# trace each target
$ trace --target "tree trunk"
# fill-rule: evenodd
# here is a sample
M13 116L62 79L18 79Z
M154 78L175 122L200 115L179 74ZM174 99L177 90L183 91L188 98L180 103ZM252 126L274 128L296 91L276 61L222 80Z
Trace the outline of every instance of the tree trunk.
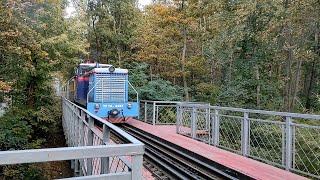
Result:
M284 95L284 101L283 103L284 111L292 112L291 111L290 105L291 93L292 95L291 90L292 89L291 84L292 79L291 76L291 70L293 57L292 40L292 36L290 30L290 28L288 24L284 24L283 28L281 29L283 30L284 42L283 47L284 45L284 50L287 54L286 67L285 86ZM284 8L287 9L288 9L290 2L290 0L284 0Z
M310 110L311 108L311 95L314 83L315 83L314 81L316 74L316 64L318 59L319 61L320 53L320 43L319 38L320 32L319 23L316 24L316 29L314 34L314 38L316 47L315 48L315 52L318 56L315 57L312 64L311 74L308 88L307 93L306 105L306 109Z
M317 28L314 34L314 39L316 47L315 48L315 52L318 56L315 57L312 63L310 79L309 84L307 91L306 108L306 109L310 110L311 108L311 95L313 87L314 83L315 84L314 80L317 78L315 78L316 74L316 65L317 61L320 56L320 48L319 35L320 33L319 24L316 24L316 28Z
M211 80L211 84L214 84L216 76L215 78L215 66L214 68L215 64L214 60L212 60L210 64L210 68Z
M293 109L294 107L297 94L299 85L300 79L301 70L302 60L299 60L298 65L296 72L295 80L291 82L293 83L292 87L293 85L292 94L293 94L289 105L290 109Z
M256 97L256 102L257 108L260 108L260 93L261 89L260 80L260 76L259 67L257 66L255 67L256 73L256 78L257 82L256 93L257 94Z
M292 87L291 86L292 82L291 84L292 79L291 76L292 58L293 58L292 55L293 54L292 49L289 49L287 53L287 58L286 69L285 88L285 94L284 103L285 111L291 112L290 104L291 96L292 93L291 92Z
M184 91L185 97L185 101L189 101L189 94L188 89L186 76L185 69L186 56L187 44L187 32L186 25L183 25L183 45L181 61L181 66L183 82ZM181 6L181 10L184 11L184 6L185 0L183 0Z
M99 39L97 34L95 25L96 17L94 17L93 20L93 25L92 23L93 27L94 34L95 36L96 46L97 60L100 64L101 62L101 55L102 53L100 48Z
M120 45L117 45L117 49L118 61L118 66L121 67L121 49Z
M189 101L189 96L187 82L185 70L185 59L186 59L187 39L186 27L184 27L183 30L183 45L182 56L181 60L182 68L183 84L185 96L185 100L188 101Z
M306 105L306 109L310 110L311 108L311 93L313 88L313 84L315 73L315 61L313 61L311 70L311 74L308 88L307 93Z

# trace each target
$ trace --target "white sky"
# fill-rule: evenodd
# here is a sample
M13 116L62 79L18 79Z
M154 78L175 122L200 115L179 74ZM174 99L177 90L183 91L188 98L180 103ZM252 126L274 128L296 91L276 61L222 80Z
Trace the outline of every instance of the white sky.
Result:
M140 6L143 6L148 5L152 3L152 0L140 0L138 1Z
M72 13L75 13L75 9L72 2L69 0L69 5L66 9L66 16L64 17L70 17L74 14ZM138 0L140 10L141 9L143 9L143 7L152 3L152 0Z

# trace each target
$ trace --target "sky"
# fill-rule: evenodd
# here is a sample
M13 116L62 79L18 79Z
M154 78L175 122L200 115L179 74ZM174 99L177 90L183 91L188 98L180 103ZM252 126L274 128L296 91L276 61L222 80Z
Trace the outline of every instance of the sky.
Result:
M143 7L144 6L150 4L151 4L152 0L139 0L139 5Z
M72 3L69 1L69 5L66 9L66 17L71 17L74 12L75 14L75 9ZM139 8L144 9L142 8L146 5L148 5L152 3L152 0L138 0L139 6Z

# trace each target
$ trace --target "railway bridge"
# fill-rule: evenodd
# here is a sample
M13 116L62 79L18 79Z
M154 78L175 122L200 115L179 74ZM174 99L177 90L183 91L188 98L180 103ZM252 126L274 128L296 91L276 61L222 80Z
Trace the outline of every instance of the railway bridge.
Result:
M140 115L138 119L129 119L126 124L119 126L109 123L62 97L62 103L63 115L62 120L64 132L68 147L9 151L0 151L0 165L70 160L74 175L73 179L213 179L289 179L320 178L320 115L302 114L213 106L209 104L165 101L140 101Z

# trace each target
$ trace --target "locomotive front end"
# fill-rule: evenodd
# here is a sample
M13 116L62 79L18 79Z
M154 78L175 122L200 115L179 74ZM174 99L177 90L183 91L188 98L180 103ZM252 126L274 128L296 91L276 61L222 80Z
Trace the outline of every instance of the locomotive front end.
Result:
M87 99L87 109L92 113L100 117L105 118L114 123L121 122L126 118L131 117L136 117L139 115L139 111L138 94L131 85L128 80L128 69L114 68L114 66L111 66L107 68L95 68L90 72L89 81L89 89ZM133 89L136 93L136 101L129 101L129 88Z

